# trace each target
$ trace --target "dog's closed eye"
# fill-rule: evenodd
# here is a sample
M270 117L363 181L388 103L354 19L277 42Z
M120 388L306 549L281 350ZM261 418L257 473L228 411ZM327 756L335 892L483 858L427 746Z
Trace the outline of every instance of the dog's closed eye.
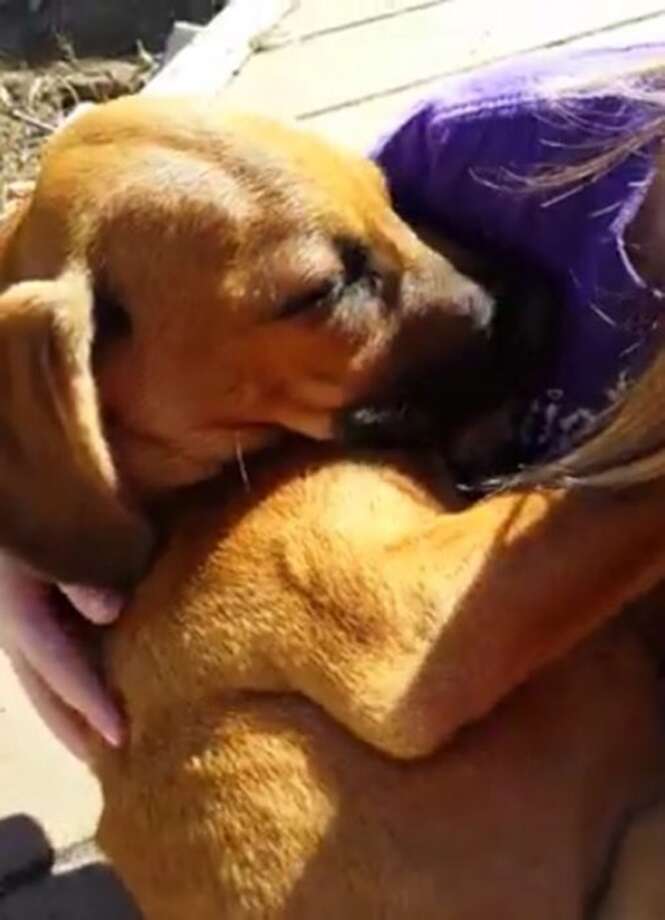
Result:
M340 264L340 271L327 277L314 285L311 289L289 300L283 304L279 312L279 319L287 318L306 313L319 308L332 308L348 290L362 283L367 289L367 293L371 295L378 293L382 282L381 274L371 267L369 250L362 242L352 239L340 238L335 240L335 248Z
M344 293L345 285L344 278L340 275L334 275L316 284L308 291L286 301L281 307L279 313L279 318L284 319L307 313L317 308L328 308L334 305Z

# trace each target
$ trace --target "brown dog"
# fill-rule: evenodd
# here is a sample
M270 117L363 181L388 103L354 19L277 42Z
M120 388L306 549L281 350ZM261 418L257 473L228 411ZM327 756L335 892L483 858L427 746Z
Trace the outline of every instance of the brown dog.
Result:
M662 789L665 750L656 656L627 623L612 627L544 671L541 665L567 650L665 572L665 542L656 509L665 502L663 485L617 499L559 494L497 497L464 512L441 512L442 499L409 464L401 471L377 458L354 461L302 452L280 466L248 467L252 492L206 493L175 510L169 545L110 638L107 654L108 675L128 710L132 736L121 752L98 748L95 763L106 801L99 838L150 920L344 917L439 920L583 920L603 887L623 824ZM595 550L582 567L575 560L592 544ZM540 671L512 698L509 689ZM613 916L634 920L630 910Z
M486 341L493 310L491 297L418 239L391 209L382 176L369 161L338 151L316 137L257 118L227 113L204 102L134 98L105 105L82 116L48 143L36 190L5 231L0 254L0 541L57 579L116 584L131 580L144 565L149 541L144 522L126 507L126 500L209 477L236 454L266 445L283 429L329 438L337 410L398 380L403 368L446 359ZM23 495L31 493L30 516L23 514Z
M428 473L377 458L356 462L317 452L249 469L250 493L204 494L175 507L164 553L109 642L108 675L127 706L131 724L130 744L120 753L99 750L95 761L107 802L99 837L151 919L358 917L538 920L659 920L665 909L658 850L662 832L658 812L646 811L644 821L630 819L662 795L665 752L657 658L631 619L586 640L590 632L662 580L665 570L665 544L657 511L665 501L662 482L616 496L560 493L498 496L463 512L429 485ZM649 620L661 612L657 597L648 604ZM594 546L594 556L578 564L585 547Z
M107 804L99 835L150 919L355 917L576 920L598 899L626 818L659 794L665 751L659 715L656 661L633 626L622 623L551 664L664 576L665 544L655 512L665 497L661 483L621 496L506 494L464 511L433 487L428 472L376 458L354 461L318 451L248 468L249 490L209 487L177 501L165 520L166 545L106 648L108 675L127 707L132 733L124 750L95 752ZM405 364L461 353L487 321L487 297L416 241L390 211L374 169L279 128L131 101L87 116L52 144L36 194L6 237L0 339L6 353L6 444L1 455L8 507L34 502L34 520L49 528L30 543L11 518L3 538L50 572L104 581L130 575L142 561L146 535L119 497L112 460L135 496L204 477L237 449L263 445L276 425L325 436L336 408L389 383ZM631 835L608 909L634 904ZM26 471L40 469L36 437L43 439L59 490L27 487ZM94 357L108 448L89 367L95 307L99 331ZM80 534L95 540L91 520L110 545L80 552ZM578 548L590 545L595 556L578 566ZM69 512L77 488L82 505Z

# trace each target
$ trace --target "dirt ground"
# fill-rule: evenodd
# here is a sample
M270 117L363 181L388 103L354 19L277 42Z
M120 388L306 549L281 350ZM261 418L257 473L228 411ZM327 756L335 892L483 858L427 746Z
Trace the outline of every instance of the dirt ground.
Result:
M18 67L0 63L0 215L12 200L26 191L25 183L33 179L38 168L40 150L44 141L76 104L86 101L102 101L140 90L156 69L156 63L150 55L143 53L132 58L108 60L60 60L43 67L36 68Z

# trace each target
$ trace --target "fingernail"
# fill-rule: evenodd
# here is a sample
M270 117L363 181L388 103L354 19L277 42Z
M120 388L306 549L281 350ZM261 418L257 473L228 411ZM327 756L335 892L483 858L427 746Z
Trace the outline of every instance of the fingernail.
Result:
M105 729L102 733L103 739L112 747L117 748L121 747L124 742L125 736L124 730L119 728L115 729Z
M100 591L92 593L89 599L90 609L98 623L109 623L115 620L118 616L123 605L123 599L113 591Z
M120 733L105 732L101 735L108 745L114 748L119 748L122 746L124 739L124 735Z
M61 589L73 605L83 616L99 625L104 625L112 622L118 617L124 602L123 597L113 591L72 585L60 585Z
M126 729L124 720L120 714L114 709L106 711L102 714L98 724L93 726L106 742L112 747L117 748L121 747L125 740L126 734Z

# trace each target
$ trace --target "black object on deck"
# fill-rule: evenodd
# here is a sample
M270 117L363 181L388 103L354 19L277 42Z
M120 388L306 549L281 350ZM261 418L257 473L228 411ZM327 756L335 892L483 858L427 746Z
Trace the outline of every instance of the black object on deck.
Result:
M113 56L134 52L139 42L152 53L162 50L175 20L205 23L226 4L220 0L93 0L0 0L0 55L33 61L55 55L64 40L78 56Z

